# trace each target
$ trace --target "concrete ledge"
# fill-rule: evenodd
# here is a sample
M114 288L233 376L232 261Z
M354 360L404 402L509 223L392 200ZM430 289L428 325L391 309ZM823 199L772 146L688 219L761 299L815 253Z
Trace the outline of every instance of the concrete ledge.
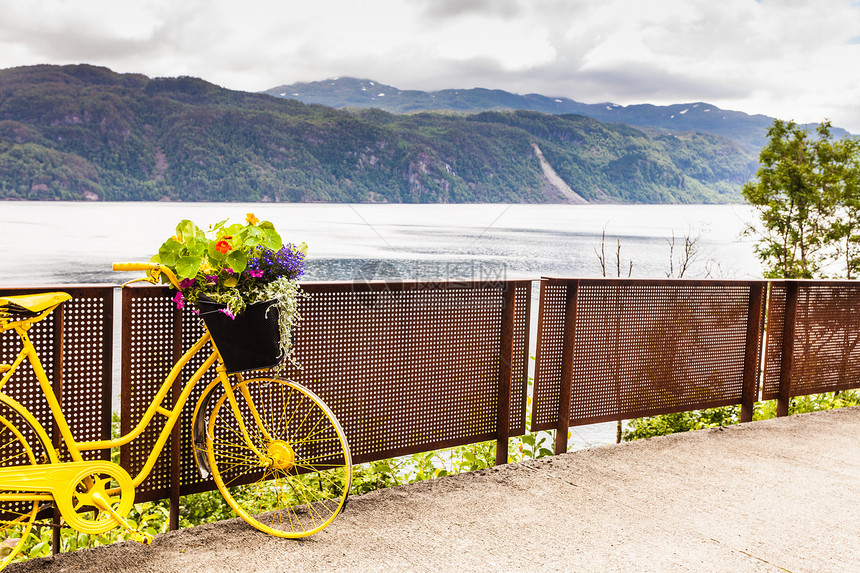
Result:
M607 446L389 489L352 498L344 514L320 534L300 542L271 538L235 520L160 535L151 547L125 543L12 565L7 572L64 571L128 572L279 571L685 571L840 572L857 570L860 554L860 408L847 408Z

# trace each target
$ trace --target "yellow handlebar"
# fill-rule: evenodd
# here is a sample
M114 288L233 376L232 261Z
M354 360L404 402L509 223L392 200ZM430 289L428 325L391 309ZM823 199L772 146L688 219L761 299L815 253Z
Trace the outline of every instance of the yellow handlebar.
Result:
M113 271L149 271L158 270L162 266L158 263L113 263Z
M113 263L113 271L144 271L149 273L149 277L134 280L129 282L146 281L156 283L160 274L164 274L175 288L180 289L179 281L174 273L170 269L159 263L146 262L148 263Z

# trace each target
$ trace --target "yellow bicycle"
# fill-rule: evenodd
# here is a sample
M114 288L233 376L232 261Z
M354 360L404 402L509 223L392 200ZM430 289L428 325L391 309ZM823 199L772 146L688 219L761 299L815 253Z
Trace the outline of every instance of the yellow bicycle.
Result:
M60 305L73 297L63 292L50 293L0 297L0 333L11 330L20 338L21 348L12 364L0 364L0 570L13 560L27 544L32 524L57 509L67 526L86 534L99 534L118 526L126 529L132 539L149 544L151 537L134 529L125 519L134 502L135 489L150 473L193 389L214 366L217 377L204 389L194 408L194 454L203 477L211 476L230 507L252 526L278 537L297 538L314 534L330 524L345 505L351 484L352 462L345 435L332 412L312 391L294 382L276 377L245 378L239 373L229 373L208 329L175 364L136 427L126 434L110 440L76 442L28 333L29 327L50 315ZM55 449L44 427L31 412L1 390L28 361L44 394L65 448ZM141 435L156 415L166 416L166 422L140 473L133 477L120 465L104 460L85 460L81 452L124 446ZM165 406L165 399L184 366L198 353L210 353L184 386L172 407ZM154 284L163 273L178 289L177 277L167 268L157 263L119 263L113 270L148 272L145 280Z

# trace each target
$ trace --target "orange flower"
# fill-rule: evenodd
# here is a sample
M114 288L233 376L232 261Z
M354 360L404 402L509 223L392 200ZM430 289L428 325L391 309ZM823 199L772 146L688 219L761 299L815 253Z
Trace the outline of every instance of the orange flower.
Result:
M225 236L215 244L215 248L219 253L225 254L234 248L226 241L232 238L232 236Z
M247 213L246 216L246 220L248 224L252 225L256 225L259 223L259 219L252 213Z

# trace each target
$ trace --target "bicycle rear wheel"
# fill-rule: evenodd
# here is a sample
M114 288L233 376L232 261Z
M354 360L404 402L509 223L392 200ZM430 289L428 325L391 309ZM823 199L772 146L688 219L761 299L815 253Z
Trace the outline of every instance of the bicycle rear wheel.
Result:
M249 446L226 394L215 403L210 416L206 436L207 452L212 474L221 493L235 512L253 526L275 536L293 538L309 536L321 530L331 523L346 503L352 479L352 461L343 431L329 408L311 391L292 381L273 378L259 378L241 381L232 388L248 435L260 454Z
M43 463L47 461L47 450L38 436L21 416L17 415L4 403L0 408L0 467L10 467ZM10 500L2 499L0 503L0 570L12 562L27 545L33 523L42 508L40 501L36 499L30 500L24 499ZM26 498L28 494L21 492L15 492L19 498ZM30 445L28 439L33 441L36 446L35 450Z

